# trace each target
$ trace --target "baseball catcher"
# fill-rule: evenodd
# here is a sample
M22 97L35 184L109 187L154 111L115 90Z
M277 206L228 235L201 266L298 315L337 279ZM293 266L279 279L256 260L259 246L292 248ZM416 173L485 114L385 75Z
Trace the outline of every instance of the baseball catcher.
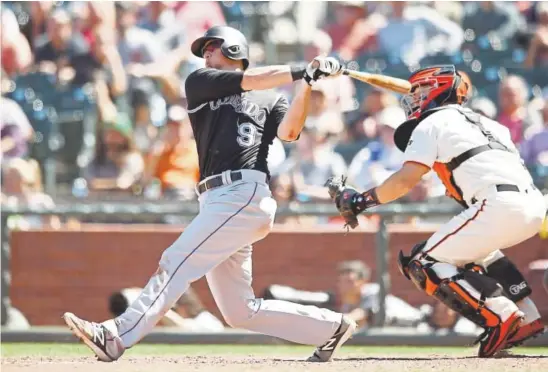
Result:
M542 194L533 184L531 176L524 166L512 141L508 129L496 122L463 107L470 88L470 81L450 64L421 69L408 78L412 86L411 92L401 99L408 119L397 128L394 135L395 144L404 154L404 163L398 171L377 187L361 192L346 184L342 178L328 180L329 193L349 228L355 228L358 224L357 216L365 210L396 200L412 189L427 172L433 170L445 185L446 193L466 208L426 241L413 246L409 255L399 252L398 263L401 272L419 288L486 330L478 340L480 357L491 357L501 350L517 346L544 331L537 308L530 298L531 288L519 270L501 251L522 242L538 233L547 210Z

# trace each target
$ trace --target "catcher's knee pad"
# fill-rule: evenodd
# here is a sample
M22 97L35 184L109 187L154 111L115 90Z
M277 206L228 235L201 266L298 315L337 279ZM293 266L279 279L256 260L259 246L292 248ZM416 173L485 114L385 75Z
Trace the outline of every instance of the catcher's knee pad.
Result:
M502 287L504 291L504 295L514 302L517 302L531 295L532 290L525 278L515 265L505 256L490 264L485 268L487 276L496 280Z
M427 294L436 298L453 310L482 327L496 327L500 322L500 317L495 313L485 306L485 298L490 297L496 297L502 295L502 289L495 280L476 271L460 269L453 265L436 261L427 256L419 259L411 259L407 267L407 272L410 278L418 288L424 290Z
M400 272L408 279L411 279L408 272L408 266L412 259L416 257L422 251L425 246L427 241L423 241L415 245L412 249L409 256L405 256L402 251L399 252L397 264Z

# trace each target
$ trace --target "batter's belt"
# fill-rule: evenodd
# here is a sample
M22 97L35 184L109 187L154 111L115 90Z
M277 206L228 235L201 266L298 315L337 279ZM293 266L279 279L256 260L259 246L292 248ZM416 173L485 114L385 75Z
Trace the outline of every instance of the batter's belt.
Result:
M262 172L254 170L239 170L237 171L226 171L220 174L214 175L207 178L198 183L196 187L197 194L199 195L203 193L208 190L219 187L232 184L234 182L242 180L246 181L266 183L267 181L267 175Z

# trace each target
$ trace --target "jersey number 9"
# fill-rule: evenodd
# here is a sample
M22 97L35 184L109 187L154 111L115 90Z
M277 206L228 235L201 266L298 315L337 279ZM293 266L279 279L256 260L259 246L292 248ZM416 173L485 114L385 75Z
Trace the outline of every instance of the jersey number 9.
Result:
M243 123L239 124L238 129L239 136L237 137L237 141L240 146L245 147L250 147L254 145L257 129L252 123Z

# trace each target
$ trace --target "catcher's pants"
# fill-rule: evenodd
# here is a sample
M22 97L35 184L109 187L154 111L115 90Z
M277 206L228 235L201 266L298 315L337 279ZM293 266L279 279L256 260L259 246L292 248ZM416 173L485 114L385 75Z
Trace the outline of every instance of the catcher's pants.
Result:
M423 250L436 260L459 266L474 262L483 266L487 266L502 256L500 250L511 247L533 236L539 232L547 210L546 204L542 195L539 190L529 185L529 186L520 187L520 191L499 191L493 186L476 195L477 202L453 218L431 237Z
M242 170L243 180L209 190L199 196L200 212L179 237L162 255L158 270L149 281L138 298L131 304L125 313L115 319L119 334L125 347L131 347L147 334L188 288L191 282L198 280L205 275L215 300L227 323L233 327L242 328L304 344L321 345L332 336L341 323L342 315L329 310L282 301L256 299L251 285L252 279L252 249L251 244L265 237L271 230L277 205L271 195L264 172Z
M456 216L447 223L428 240L423 251L436 260L456 266L461 266L473 262L486 267L504 256L500 250L511 247L533 236L539 232L547 210L547 206L541 193L535 188L531 186L520 187L520 191L497 191L496 186L491 186L476 196L477 202L473 205ZM504 321L517 307L513 302L503 296L489 303L490 309L499 315Z

